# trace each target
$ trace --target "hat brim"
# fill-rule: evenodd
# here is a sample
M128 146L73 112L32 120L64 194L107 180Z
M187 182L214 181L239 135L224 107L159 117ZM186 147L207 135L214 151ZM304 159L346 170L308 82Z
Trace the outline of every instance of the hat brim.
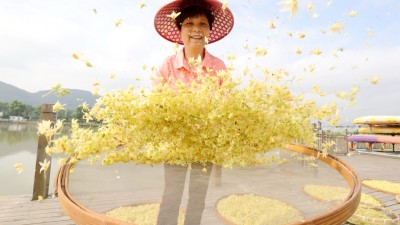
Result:
M183 44L180 35L180 31L177 27L173 18L169 17L173 12L177 13L181 11L185 7L189 6L193 2L186 0L176 0L169 3L164 6L156 13L154 21L154 25L156 30L159 34L161 36L167 40L174 43ZM233 27L234 23L234 18L232 13L229 8L222 9L223 4L219 1L215 0L205 0L200 3L210 10L214 17L214 21L212 25L208 39L208 43L212 43L222 39L230 33Z

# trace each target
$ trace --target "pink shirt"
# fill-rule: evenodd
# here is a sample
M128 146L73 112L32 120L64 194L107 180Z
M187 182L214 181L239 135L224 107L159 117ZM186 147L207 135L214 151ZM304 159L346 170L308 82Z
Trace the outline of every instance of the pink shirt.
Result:
M196 72L191 71L188 62L185 60L183 48L176 54L168 57L161 66L158 71L158 75L162 77L164 82L167 82L169 79L174 80L178 80L182 81L186 83L191 83L197 76ZM225 63L220 59L212 55L205 49L205 53L204 58L202 61L202 68L203 74L208 74L214 77L217 73L217 71L226 70Z

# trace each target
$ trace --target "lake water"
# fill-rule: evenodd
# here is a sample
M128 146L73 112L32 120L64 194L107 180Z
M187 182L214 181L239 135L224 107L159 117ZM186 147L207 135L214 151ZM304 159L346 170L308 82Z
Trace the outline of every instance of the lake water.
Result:
M33 185L34 181L36 157L38 141L37 128L37 124L19 124L4 122L0 122L0 176L1 180L0 189L0 195L33 194ZM57 161L57 158L53 158L51 164L51 178L49 188L49 194L54 192L53 184L54 182L54 178L59 168ZM18 171L14 168L15 163L22 163L24 169L22 173L18 174Z

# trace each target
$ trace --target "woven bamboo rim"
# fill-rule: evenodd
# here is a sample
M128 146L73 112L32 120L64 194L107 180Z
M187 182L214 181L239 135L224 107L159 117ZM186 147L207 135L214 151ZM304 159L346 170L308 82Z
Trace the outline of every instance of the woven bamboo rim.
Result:
M370 185L368 185L363 182L362 181L362 185L364 185L364 186L374 190L382 192L393 195L397 195L400 193L396 192L392 192L380 189ZM363 181L370 180L377 180L375 179L363 179ZM386 181L395 183L395 182L387 180Z
M368 222L374 224L398 224L399 220L399 215L396 214L396 213L389 209L382 206L372 204L363 202L362 202L359 204L365 205L370 208L376 209L384 212L387 216L392 217L389 219L375 218L359 215L355 213L352 217L356 219L360 220L364 222Z
M290 225L332 225L341 224L354 214L357 208L360 200L361 192L361 183L359 178L355 171L347 164L334 156L329 156L319 159L324 162L339 172L346 180L350 188L347 198L339 205L327 212L300 222L293 223ZM69 164L67 163L60 168L55 181L55 185L56 193L65 213L78 225L95 225L99 224L116 225L125 225L132 224L109 217L99 212L92 211L74 199L70 192L68 187L69 183L69 171L73 164ZM287 145L286 148L290 150L309 155L314 156L318 155L318 150L300 145Z

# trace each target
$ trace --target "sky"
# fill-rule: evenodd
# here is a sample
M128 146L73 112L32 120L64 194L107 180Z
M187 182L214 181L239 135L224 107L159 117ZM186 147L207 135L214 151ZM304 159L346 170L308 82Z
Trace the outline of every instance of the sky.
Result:
M400 0L299 0L299 9L297 14L290 18L290 12L284 11L280 1L266 0L228 0L228 5L235 17L235 25L231 33L224 39L206 47L212 54L224 60L227 65L236 68L232 73L239 77L243 75L245 68L250 68L255 77L262 76L262 70L274 71L280 69L287 70L297 81L294 86L294 92L304 92L312 95L312 88L315 84L328 96L321 98L321 102L334 100L340 103L341 124L350 124L357 117L371 115L400 115L400 93L398 89L400 57ZM150 78L166 56L173 54L176 46L160 37L154 29L154 14L168 1L124 0L115 1L105 0L0 0L0 81L13 85L30 92L50 89L59 83L65 88L93 91L99 89L102 94L108 91L127 88L129 84L139 87L151 87ZM348 102L335 98L336 93L340 91L349 91L354 87L359 88L356 106L349 107ZM334 32L329 28L336 23L341 23L344 28L339 32ZM263 56L255 55L255 48L267 49L267 54ZM320 55L310 54L316 49L321 51ZM73 54L78 55L80 60L74 59ZM296 49L301 49L301 54L296 54ZM93 67L87 67L86 62L90 62ZM304 34L304 38L299 38L299 34ZM235 60L228 60L234 56ZM272 22L275 28L270 27Z

